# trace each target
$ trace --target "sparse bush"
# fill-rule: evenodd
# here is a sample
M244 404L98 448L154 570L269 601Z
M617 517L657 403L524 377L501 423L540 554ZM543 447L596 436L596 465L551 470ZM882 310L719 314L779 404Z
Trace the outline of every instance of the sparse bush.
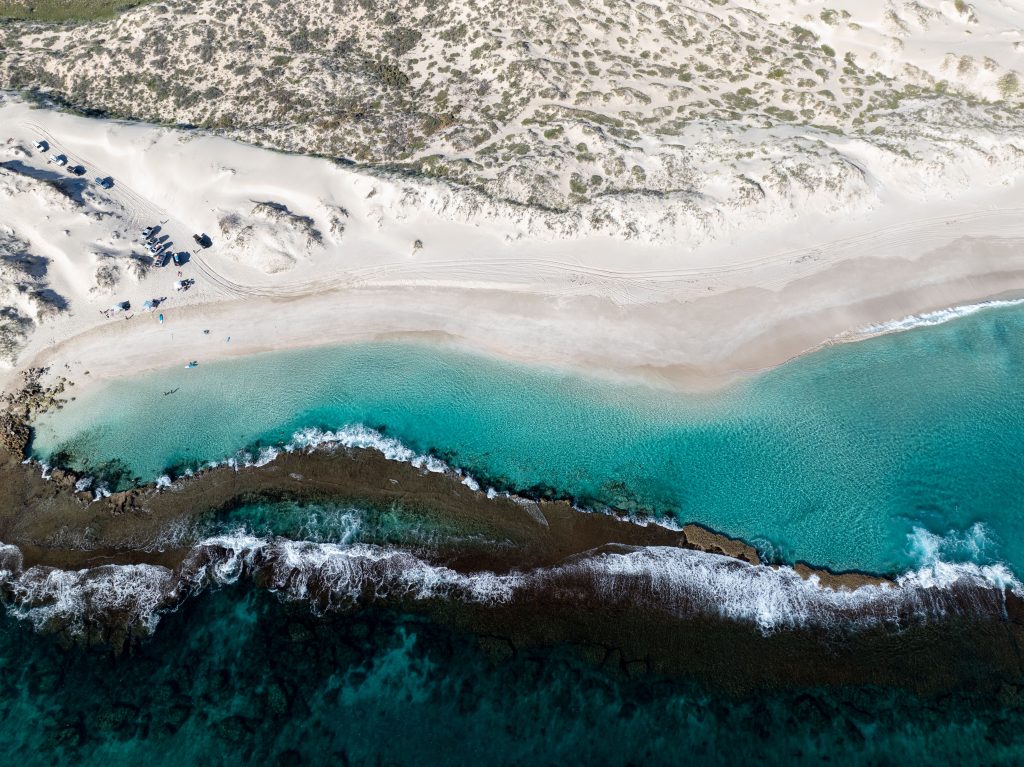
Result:
M1008 99L1017 94L1020 89L1019 77L1016 73L1011 72L1004 75L999 79L997 84L1000 93L1003 99Z

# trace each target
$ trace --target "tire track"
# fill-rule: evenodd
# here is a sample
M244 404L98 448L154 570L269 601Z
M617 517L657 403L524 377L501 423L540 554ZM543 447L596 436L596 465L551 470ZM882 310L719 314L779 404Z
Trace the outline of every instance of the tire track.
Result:
M561 283L557 295L593 292L595 287L614 300L629 301L639 294L668 296L699 282L712 287L721 287L731 278L788 262L790 268L782 275L758 281L758 286L774 289L815 272L857 251L888 255L894 251L951 241L950 225L956 227L955 236L997 236L1001 232L1024 236L1024 208L994 208L961 214L926 217L891 225L880 229L799 248L775 252L720 266L651 269L635 271L585 265L577 261L537 258L500 257L476 263L462 259L438 259L351 268L331 278L273 285L237 282L228 277L207 260L201 248L189 248L190 259L205 282L217 292L228 297L294 298L304 295L360 286L388 287L412 283L435 285L441 282L478 281L484 283L517 283L527 289L535 285ZM136 231L151 222L159 222L165 232L173 228L174 237L191 238L190 230L157 205L118 179L106 195L125 210L128 229ZM91 167L97 175L110 175L85 157L63 149L60 141L39 124L26 121L22 124L50 142L50 150L66 154L73 162Z

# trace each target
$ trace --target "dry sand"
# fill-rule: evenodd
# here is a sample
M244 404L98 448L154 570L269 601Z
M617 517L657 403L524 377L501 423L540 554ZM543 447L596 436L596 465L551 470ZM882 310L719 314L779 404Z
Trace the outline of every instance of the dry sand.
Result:
M690 249L590 235L569 238L536 232L523 219L461 204L458 192L430 183L375 176L322 159L274 153L212 136L68 115L6 99L0 107L0 139L10 152L45 137L53 148L19 160L38 171L65 173L45 162L55 150L88 167L87 179L110 174L117 183L108 193L92 185L83 205L55 209L44 195L28 191L9 195L0 212L0 224L28 242L32 251L50 259L49 284L70 300L70 313L42 323L17 361L17 368L46 364L84 383L156 368L286 348L388 337L427 337L518 360L640 375L661 384L689 388L717 387L835 340L855 338L866 327L922 312L1024 293L1024 195L1017 181L998 187L961 185L942 202L920 203L891 191L891 203L873 212L827 218L814 214L795 224L752 223L744 235ZM96 288L97 250L126 258L142 226L158 223L193 257L180 271L197 282L187 294L173 291L177 268L171 265L139 278L124 274L113 290ZM137 311L145 299L164 296L162 325L148 312L107 320L100 311L128 299ZM200 251L190 239L196 230L210 233L215 247ZM0 371L0 385L12 381L14 369Z

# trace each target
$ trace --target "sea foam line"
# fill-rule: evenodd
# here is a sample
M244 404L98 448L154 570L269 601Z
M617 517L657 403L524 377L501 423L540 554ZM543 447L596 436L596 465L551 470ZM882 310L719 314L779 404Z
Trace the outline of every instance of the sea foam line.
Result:
M327 543L256 536L242 530L209 538L194 546L178 571L152 565L108 565L75 571L36 566L23 571L20 550L0 544L0 587L8 612L42 630L57 629L80 635L88 625L119 623L154 631L162 614L175 609L187 596L247 578L288 600L307 601L314 612L443 600L475 605L530 604L557 611L585 604L647 610L682 620L708 615L750 625L765 634L792 628L857 629L881 626L900 627L940 620L952 615L986 617L1005 614L1004 588L1022 593L1020 581L1002 564L949 563L938 559L891 582L852 589L823 587L815 575L805 580L791 568L755 565L716 554L672 547L627 547L592 552L556 566L499 574L488 571L461 573L400 548L361 543Z
M207 467L212 469L225 464L235 469L265 466L278 458L282 452L289 453L301 451L311 452L320 449L344 448L377 451L388 460L409 464L418 469L433 473L453 475L473 491L480 491L481 485L474 477L460 468L453 467L435 456L417 453L401 442L363 424L348 424L336 430L324 430L312 427L305 428L295 432L287 443L280 447L268 446L261 447L255 455L245 449L226 461L208 463ZM166 475L158 481L158 487L168 487L171 481ZM488 488L489 498L498 495L497 491Z
M918 328L934 326L972 315L985 310L1016 306L1024 304L1024 298L1005 300L991 300L956 306L934 311L913 315L868 326L861 329L854 335L878 335L896 332L901 332Z

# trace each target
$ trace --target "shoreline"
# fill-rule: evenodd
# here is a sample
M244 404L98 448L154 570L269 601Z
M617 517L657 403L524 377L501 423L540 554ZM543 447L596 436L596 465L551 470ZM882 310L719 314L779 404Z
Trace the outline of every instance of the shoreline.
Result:
M882 305L912 307L903 314L877 312L875 302L825 309L813 315L783 320L774 328L765 329L763 336L776 336L772 342L759 336L738 349L734 357L696 367L677 354L674 362L656 362L657 352L635 352L617 343L627 339L587 340L575 335L542 339L545 318L520 314L499 318L481 333L443 321L444 309L459 306L460 291L446 291L430 309L438 327L415 329L387 319L378 305L408 300L408 288L357 295L329 294L284 302L274 299L185 306L163 326L144 325L148 320L96 326L41 351L18 368L0 372L0 390L10 390L18 374L30 368L47 368L74 378L79 393L103 381L166 370L195 358L204 363L278 352L377 342L408 342L444 345L509 363L547 368L689 395L712 394L726 390L832 346L869 340L892 333L908 332L918 327L876 329L879 325L970 307L1019 302L1024 294L1024 270L1020 274L1022 287L974 293L975 282L960 291L956 285L940 285L928 291L916 291L918 303L890 298L881 301ZM636 312L620 336L657 322L656 316L663 307L620 309L621 313ZM282 331L278 340L267 340L263 326L246 327L250 315L266 311L278 312L273 329ZM528 324L536 335L518 338L485 337L500 322L519 329ZM336 301L348 299L353 324L342 326L327 323L325 317L336 313ZM520 296L519 304L543 303L541 295ZM487 300L488 295L466 292L461 298ZM180 359L169 361L176 348L184 351ZM510 302L516 294L494 294ZM841 329L856 316L854 329Z
M0 108L9 123L6 174L12 208L8 224L47 263L50 286L69 300L69 310L39 323L12 369L0 370L0 389L8 389L21 369L62 366L84 388L92 380L260 352L388 338L439 340L507 360L637 380L661 388L700 393L720 389L825 346L862 338L864 329L905 317L1000 297L1024 295L1024 233L1016 186L959 191L947 200L894 199L853 216L794 221L757 220L744 229L735 222L700 243L635 240L591 230L559 234L499 205L468 204L458 190L431 182L382 177L320 158L277 153L223 138L144 124L86 118L35 108L7 95ZM180 248L197 229L215 235L212 249L193 248L181 274L197 282L187 293L173 292L174 267L151 268L136 276L124 274L138 229L159 221ZM118 179L113 189L75 201L55 200L50 189L31 179L55 173L30 147L39 134L68 156ZM132 308L163 294L163 325L146 313L106 321L99 316L117 300L130 299ZM111 288L92 285L99 264L121 263L121 278ZM267 199L288 216L264 220ZM227 222L235 221L253 236L242 238Z

